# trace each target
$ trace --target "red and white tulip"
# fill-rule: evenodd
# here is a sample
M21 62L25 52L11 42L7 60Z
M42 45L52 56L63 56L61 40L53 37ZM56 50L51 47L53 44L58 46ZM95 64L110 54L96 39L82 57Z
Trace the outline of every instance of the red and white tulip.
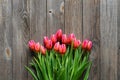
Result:
M60 41L62 37L62 30L60 28L56 33L57 40Z
M36 44L34 40L30 40L28 43L29 48L32 50L36 49L35 48L35 44Z
M78 40L75 39L73 43L73 47L76 48L78 48L80 46L81 42L82 41Z
M59 51L59 49L60 43L58 41L56 44L55 42L54 49L55 51Z
M65 54L66 50L66 46L67 45L63 44L59 46L59 53L61 54Z
M50 38L52 42L53 46L57 41L57 39L55 34L51 35L51 38Z
M40 43L38 41L35 45L35 52L40 52Z

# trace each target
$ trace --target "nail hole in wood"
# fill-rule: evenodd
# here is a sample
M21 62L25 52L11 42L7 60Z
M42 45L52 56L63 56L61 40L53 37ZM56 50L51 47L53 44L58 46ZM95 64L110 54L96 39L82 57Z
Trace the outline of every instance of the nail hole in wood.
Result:
M51 9L50 11L49 9L49 13L52 13Z

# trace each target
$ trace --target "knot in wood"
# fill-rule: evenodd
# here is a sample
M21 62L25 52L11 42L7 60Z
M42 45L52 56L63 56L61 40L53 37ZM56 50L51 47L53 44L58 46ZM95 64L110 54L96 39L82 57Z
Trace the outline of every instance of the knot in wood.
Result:
M5 48L6 58L9 59L10 59L11 55L11 51L10 48Z
M60 12L64 14L64 2L62 2L60 6Z

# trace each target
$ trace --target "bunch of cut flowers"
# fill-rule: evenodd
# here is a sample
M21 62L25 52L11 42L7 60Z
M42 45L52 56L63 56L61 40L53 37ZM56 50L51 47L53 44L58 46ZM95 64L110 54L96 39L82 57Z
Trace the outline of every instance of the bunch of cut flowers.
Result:
M85 40L82 42L76 38L74 34L72 33L68 35L64 34L63 33L61 29L60 29L54 34L52 34L50 38L46 36L44 37L43 42L44 45L42 45L38 42L33 41L35 40L30 40L28 44L31 51L35 54L31 62L30 61L30 66L25 66L25 67L32 76L34 80L88 80L90 70L92 62L91 64L91 60L90 62L89 58L92 46L92 42L89 40Z

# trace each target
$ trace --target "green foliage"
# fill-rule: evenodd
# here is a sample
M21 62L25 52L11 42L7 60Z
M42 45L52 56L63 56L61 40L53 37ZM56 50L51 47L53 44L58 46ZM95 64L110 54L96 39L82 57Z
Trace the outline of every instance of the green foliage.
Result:
M30 65L30 67L26 67L25 65L25 67L33 77L34 79L35 80L78 80L82 79L83 80L87 80L89 76L90 66L91 68L91 62L89 60L89 52L82 50L81 47L77 48L78 49L73 49L73 47L72 46L68 46L66 53L63 55L62 55L58 53L53 50L47 51L45 56L40 53L35 57L34 58L31 62Z

